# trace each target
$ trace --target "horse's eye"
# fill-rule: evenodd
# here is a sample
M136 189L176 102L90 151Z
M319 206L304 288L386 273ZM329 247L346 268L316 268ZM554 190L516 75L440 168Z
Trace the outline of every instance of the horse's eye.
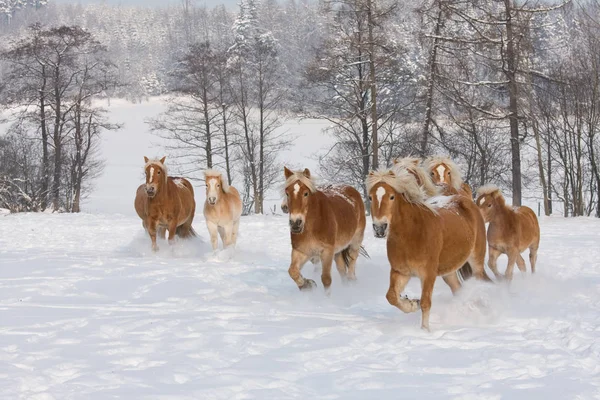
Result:
M160 175L161 173L161 171L157 171L157 174Z
M305 192L304 195L304 197L307 197L308 196L308 192Z
M433 172L431 172L431 176L435 176L435 173Z
M367 197L369 198L369 201L372 201L372 196Z
M394 200L395 198L394 194L393 196L392 194L390 197L390 200Z
M222 186L219 184L217 184L217 188L220 188Z
M285 195L286 193L286 197L289 197L289 193L286 192Z
M493 205L491 204L489 204L488 207L489 208Z

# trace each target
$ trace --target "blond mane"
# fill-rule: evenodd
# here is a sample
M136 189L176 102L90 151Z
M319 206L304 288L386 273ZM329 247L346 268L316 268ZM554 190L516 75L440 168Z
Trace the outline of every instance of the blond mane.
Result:
M429 173L421 165L422 160L420 158L412 157L406 157L394 160L394 164L391 170L398 174L402 170L407 170L412 172L417 175L425 192L427 197L432 197L440 195L440 188L434 184Z
M441 164L445 164L450 171L450 180L451 178L450 186L459 191L463 182L462 175L460 169L456 163L446 156L439 156L432 156L425 160L425 164L427 169L430 173L435 169L435 167Z
M478 198L479 196L491 194L495 192L498 192L498 194L501 194L501 191L498 186L497 186L493 184L488 184L478 188L476 193Z
M207 179L211 177L216 177L220 179L221 181L221 187L223 191L223 192L228 193L230 192L230 187L226 179L223 179L223 175L220 171L213 169L208 169L204 171L205 179Z
M290 186L298 181L303 184L309 189L311 193L317 192L317 187L312 177L310 178L305 176L303 171L293 171L292 175L287 178L282 188L282 193Z
M425 207L436 214L435 210L431 205L426 202L427 196L423 187L418 184L412 174L405 169L398 171L397 173L388 169L381 169L372 172L367 176L366 181L367 190L370 191L377 184L382 182L390 186L398 193L402 195L410 203L419 205Z
M165 175L168 175L168 171L166 165L159 160L161 159L150 159L145 163L144 168L144 170L148 168L151 165L157 165L164 171Z

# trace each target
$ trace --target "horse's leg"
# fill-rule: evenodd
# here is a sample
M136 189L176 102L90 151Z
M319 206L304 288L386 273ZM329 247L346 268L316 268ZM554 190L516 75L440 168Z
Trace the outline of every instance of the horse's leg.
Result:
M158 227L157 230L157 236L163 240L166 238L166 228L162 227Z
M535 269L537 260L537 253L539 244L535 242L535 245L530 246L529 251L529 258L531 266L531 269L532 273L535 273Z
M508 260L507 267L505 273L505 277L508 281L512 280L514 266L520 256L519 251L518 253L518 248L514 247L512 247L508 252Z
M401 298L401 294L410 279L410 275L404 275L397 272L392 269L390 275L390 285L387 293L386 298L390 304L398 308L402 311L406 313L414 312L418 310L420 306L420 301L406 298Z
M238 219L233 222L232 241L233 246L235 247L237 243L237 239L239 227L239 224L240 220Z
M325 249L321 254L321 260L322 270L321 279L324 286L325 291L328 292L332 281L331 272L332 265L333 261L333 249Z
M168 241L171 246L174 242L175 237L177 228L177 222L176 218L173 218L171 222L169 223L167 228L169 233L168 236Z
M304 264L309 260L309 256L295 249L292 249L291 262L288 272L291 278L295 281L297 285L300 290L310 290L317 285L313 280L304 278L301 274L301 270Z
M216 223L207 220L207 227L210 235L211 241L211 243L213 251L217 250L218 246L218 227Z
M519 269L522 273L526 273L526 265L524 260L520 253L517 256L516 262Z
M425 330L429 330L429 318L431 306L431 301L434 284L435 284L436 277L435 273L430 275L428 275L421 279L422 291L420 304L422 312L422 323L421 328Z
M347 268L341 251L335 255L334 259L335 261L336 267L342 279L342 282L345 283L348 279L347 272Z
M455 271L451 273L442 277L445 282L450 288L452 292L454 296L461 287L461 284Z
M224 248L227 247L231 246L233 243L233 239L234 223L230 222L223 227L222 232L222 237L221 235L224 244Z
M498 250L490 246L489 247L489 254L488 265L496 277L498 279L502 279L503 277L499 272L497 268L497 260L498 258L502 253Z
M147 225L147 229L151 239L152 245L152 250L154 251L158 251L158 246L156 241L157 235L157 221L150 221Z

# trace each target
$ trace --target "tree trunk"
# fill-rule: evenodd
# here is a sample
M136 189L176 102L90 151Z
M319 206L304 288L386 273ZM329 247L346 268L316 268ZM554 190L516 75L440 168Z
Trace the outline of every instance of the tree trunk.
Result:
M547 193L546 197L548 198L548 205L549 215L551 215L553 211L552 194L552 166L551 147L551 143L548 137L547 144Z
M206 84L203 85L202 100L202 104L204 117L205 121L204 120L206 135L206 156L207 168L209 169L213 168L212 153L212 147L210 123L209 106L208 95L207 91ZM206 83L206 76L205 81Z
M226 107L225 103L222 101L222 111L223 127L224 145L226 172L228 183L230 185L232 184L231 173L230 160L229 149L229 145L227 133L227 126ZM223 95L221 95L221 101L223 99Z
M506 61L507 67L504 72L508 79L509 95L509 115L511 138L512 174L512 202L513 206L520 206L522 199L521 174L520 142L518 120L518 87L516 79L516 67L517 63L513 33L513 24L511 10L511 0L504 0L506 17L506 31L507 35L506 48Z
M373 17L375 5L375 0L368 0L367 9L369 52L369 74L371 101L371 106L370 110L371 114L372 148L373 156L372 168L377 169L379 164L378 159L378 125L377 102L377 90L375 68L375 46L373 34L373 28L374 24Z
M259 117L260 121L259 138L259 187L258 185L259 196L257 204L258 208L258 213L263 214L264 190L264 147L265 135L264 128L265 130L264 121L264 102L263 73L262 68L259 72Z
M538 166L540 182L542 186L543 194L544 212L547 217L551 213L549 205L549 200L547 195L548 189L546 185L546 181L544 167L542 150L540 136L539 127L536 121L534 119L532 122L532 127L534 134L536 145L537 156L538 162ZM533 117L533 109L531 114Z
M428 71L429 75L427 85L425 108L425 118L421 134L420 155L422 157L427 157L427 152L430 126L432 115L435 68L437 60L437 55L439 43L439 37L442 25L442 11L441 6L438 1L438 13L434 33L432 48L430 54L428 66Z
M42 139L42 171L43 175L42 179L41 208L43 212L47 207L48 198L50 183L50 161L48 143L48 133L46 121L46 106L45 101L47 80L46 73L46 68L44 64L42 67L42 86L40 90L40 127Z
M62 151L61 128L61 96L59 84L60 73L59 72L59 67L55 67L54 86L55 114L53 137L54 151L54 168L52 188L52 195L53 211L58 211L60 207L60 187L62 171Z

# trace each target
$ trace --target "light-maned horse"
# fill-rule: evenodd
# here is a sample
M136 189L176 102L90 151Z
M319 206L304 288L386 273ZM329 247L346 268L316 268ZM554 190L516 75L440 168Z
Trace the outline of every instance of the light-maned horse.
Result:
M402 158L397 158L393 160L393 165L392 169L396 174L403 170L407 171L413 175L418 185L422 187L427 197L433 197L441 194L441 188L434 183L430 174L423 168L421 159L414 157L406 157Z
M508 261L505 276L508 280L512 279L515 262L522 272L526 272L526 265L521 253L528 249L532 273L535 273L535 269L540 239L540 230L537 217L532 209L526 206L514 207L507 206L499 188L494 185L487 185L478 189L476 202L486 222L489 222L487 235L489 254L489 266L498 279L502 276L497 269L497 260L500 255L505 253L508 257Z
M460 169L454 161L447 157L443 156L434 156L424 160L425 167L429 173L434 183L442 187L442 194L447 195L453 195L457 194L465 196L473 200L473 192L469 185L463 181Z
M157 235L164 239L167 229L169 233L168 239L171 244L176 234L180 238L188 238L196 235L192 227L196 207L193 187L187 179L179 177L169 177L164 163L166 156L159 160L151 160L144 156L146 183L138 187L134 204L136 212L143 222L143 226L150 236L153 250L158 251L156 239Z
M300 290L309 290L316 286L315 282L302 276L301 269L308 260L320 259L322 266L321 282L327 292L331 284L331 269L333 261L335 261L337 269L343 281L356 279L355 269L357 257L361 251L366 221L364 203L358 191L350 186L334 186L318 189L312 179L309 169L294 172L284 167L285 182L284 189L289 210L289 222L292 248L291 261L288 273Z
M397 174L390 170L370 173L366 181L369 196L375 236L380 238L387 237L387 255L391 266L390 285L386 297L390 304L407 313L422 309L422 329L429 329L429 318L433 288L437 276L441 276L455 294L460 288L461 284L455 272L467 262L472 266L465 271L472 272L478 279L490 281L484 269L484 261L486 248L485 227L482 216L474 203L463 196L444 197L444 203L436 205L427 202L425 192L408 171L401 171ZM412 276L417 276L421 280L422 292L420 300L402 298L401 293Z
M240 220L242 213L242 202L239 193L235 187L229 185L227 181L223 176L221 172L211 169L204 172L206 185L206 198L204 206L204 214L211 239L211 244L214 251L218 248L218 236L220 236L223 243L223 247L236 246Z

